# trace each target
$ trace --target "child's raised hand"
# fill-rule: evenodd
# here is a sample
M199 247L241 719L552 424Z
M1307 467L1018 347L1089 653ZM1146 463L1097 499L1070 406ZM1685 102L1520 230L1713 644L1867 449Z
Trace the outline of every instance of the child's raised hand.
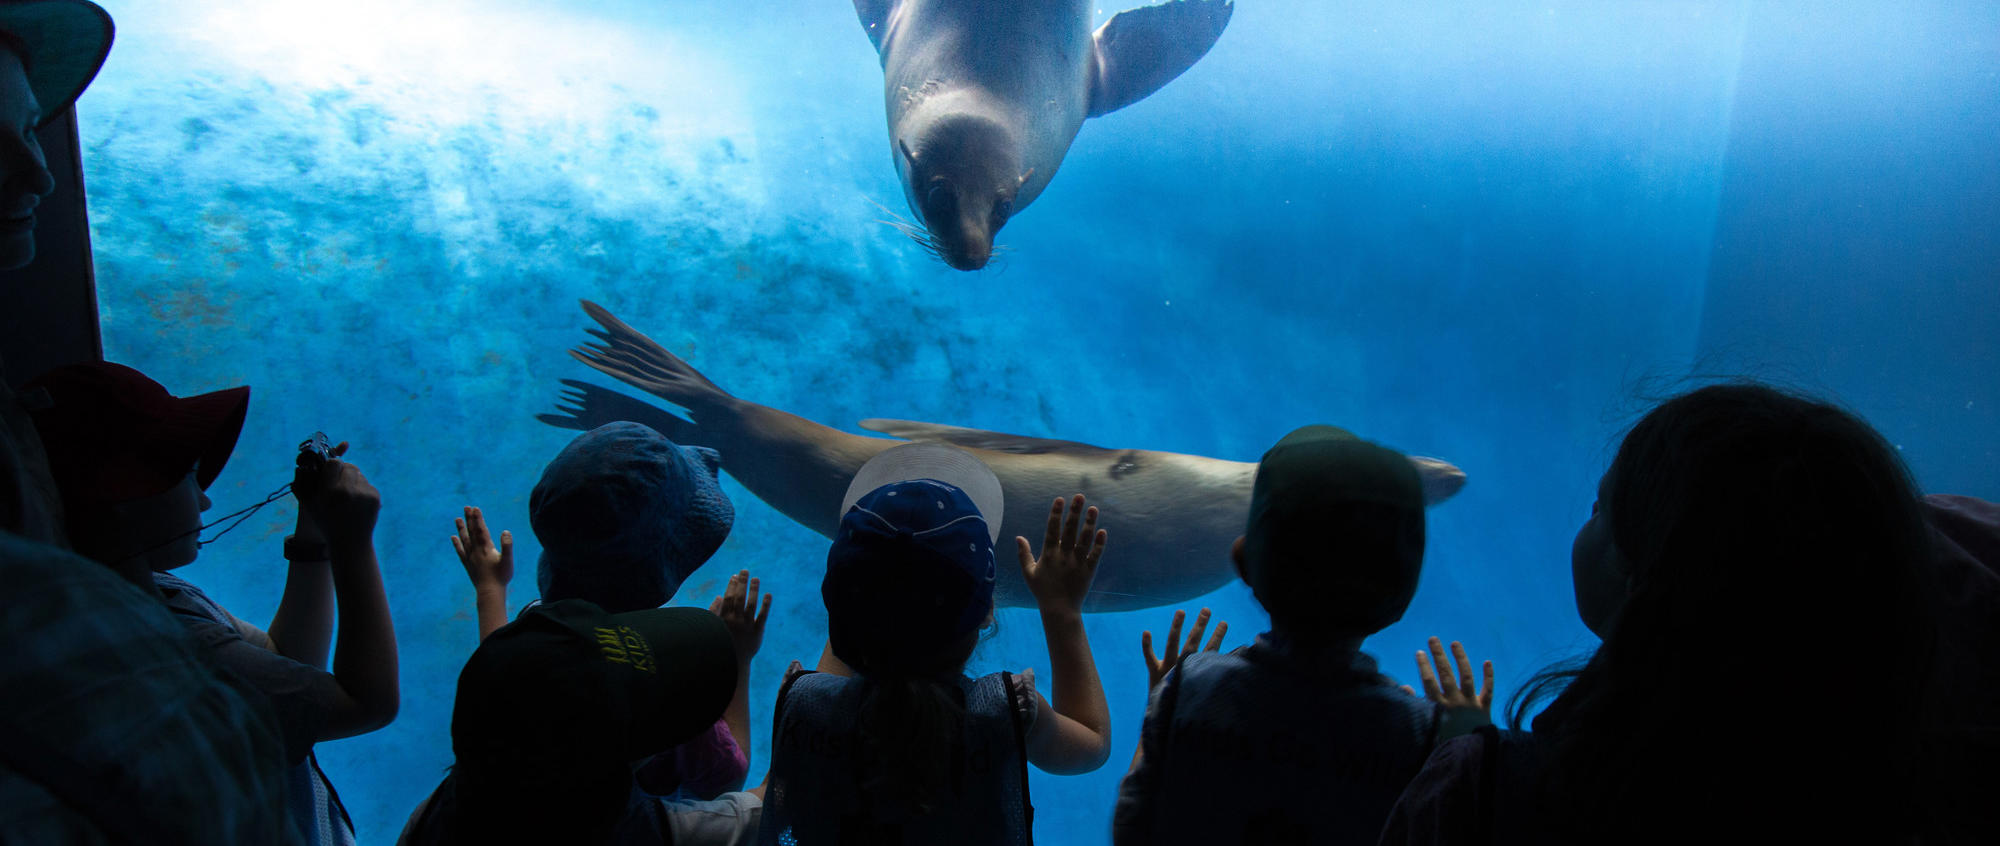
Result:
M1483 661L1483 686L1475 693L1471 662L1461 643L1453 641L1451 647L1457 679L1442 672L1446 667L1444 648L1439 638L1432 636L1429 640L1429 652L1417 651L1416 661L1426 697L1444 709L1439 734L1439 741L1469 733L1478 727L1491 724L1490 707L1493 696L1493 669L1491 661ZM1416 691L1404 686L1413 696ZM1433 671L1433 657L1438 672Z
M495 547L481 511L478 507L466 506L462 517L455 520L457 533L452 539L452 545L475 589L504 588L510 583L514 568L511 532L502 531L499 547Z
M746 666L760 649L772 602L772 594L763 594L760 608L759 599L760 581L744 569L731 576L725 590L725 594L712 600L709 610L723 621L732 635L739 663Z
M1163 657L1156 659L1153 654L1152 633L1148 630L1142 632L1142 644L1149 674L1149 690L1158 687L1168 672L1189 655L1194 654L1211 616L1210 608L1202 608L1198 615L1195 624L1189 631L1184 648L1179 643L1181 628L1185 618L1185 611L1176 610L1163 651ZM1228 627L1227 621L1219 621L1216 630L1202 651L1217 652Z
M1058 497L1052 505L1039 559L1031 553L1029 541L1024 537L1016 537L1017 553L1024 578L1040 609L1045 612L1057 611L1079 614L1107 541L1108 532L1096 528L1098 509L1093 505L1086 510L1084 494L1078 493L1069 504L1065 521L1065 501Z

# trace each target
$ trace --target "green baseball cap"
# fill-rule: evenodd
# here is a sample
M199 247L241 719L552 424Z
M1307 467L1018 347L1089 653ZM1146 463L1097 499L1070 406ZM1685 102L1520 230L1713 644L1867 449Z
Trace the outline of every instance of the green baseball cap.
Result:
M1424 538L1424 502L1420 477L1407 456L1329 425L1308 425L1288 434L1262 456L1253 485L1244 551L1244 577L1280 626L1312 619L1313 625L1342 635L1369 634L1397 621L1413 596L1421 567Z
M595 764L626 762L660 752L691 738L718 720L734 692L737 669L732 637L721 620L703 608L663 608L612 614L585 600L564 600L535 606L488 637L467 662L460 675L452 722L453 745L459 768L492 778L517 769L573 766L585 771Z

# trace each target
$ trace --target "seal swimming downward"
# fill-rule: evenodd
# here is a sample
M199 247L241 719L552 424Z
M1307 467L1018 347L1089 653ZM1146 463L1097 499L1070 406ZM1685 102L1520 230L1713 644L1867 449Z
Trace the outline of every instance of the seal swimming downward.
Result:
M1238 577L1229 559L1230 544L1246 527L1255 464L1174 453L1119 449L909 421L870 419L862 427L908 440L949 443L967 449L987 464L1001 481L1005 502L1001 537L1039 537L1052 498L1082 492L1102 513L1102 523L1117 536L1098 567L1086 611L1125 611L1178 603L1209 592ZM652 427L677 443L712 447L722 455L723 469L763 501L805 527L830 537L838 525L841 499L858 468L876 454L903 441L850 434L728 394L676 356L592 302L582 308L605 329L588 331L603 342L570 351L573 358L687 410L687 419L619 392L572 380L559 414L538 414L539 420L559 427L588 430L611 422L631 421ZM1437 459L1411 457L1422 479L1426 504L1436 504L1454 495L1466 482L1463 471ZM1035 606L1017 568L999 567L995 598L998 606Z
M1233 12L1232 0L1178 0L1119 13L1092 34L1093 3L1082 0L854 0L856 11L882 61L891 149L910 207L926 228L904 230L956 270L977 270L989 262L995 233L1015 214L1029 205L1052 179L1085 118L1103 115L1141 100L1191 67L1218 39Z

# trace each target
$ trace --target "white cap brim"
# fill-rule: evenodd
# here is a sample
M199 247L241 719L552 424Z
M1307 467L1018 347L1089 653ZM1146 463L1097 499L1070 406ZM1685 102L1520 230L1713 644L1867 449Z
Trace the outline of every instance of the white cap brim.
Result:
M868 461L858 470L843 499L839 514L844 515L865 495L883 486L900 482L927 479L949 484L965 492L986 524L990 540L997 544L1003 515L1004 496L996 474L977 457L962 449L935 443L904 443L885 450Z

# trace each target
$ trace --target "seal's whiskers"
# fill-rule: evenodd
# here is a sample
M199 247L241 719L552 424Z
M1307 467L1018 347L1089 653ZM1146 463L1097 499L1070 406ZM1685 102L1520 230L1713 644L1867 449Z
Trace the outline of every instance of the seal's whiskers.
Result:
M893 227L923 248L930 257L942 263L946 263L943 257L943 247L927 229L907 219L870 197L863 197L890 218L875 221Z

